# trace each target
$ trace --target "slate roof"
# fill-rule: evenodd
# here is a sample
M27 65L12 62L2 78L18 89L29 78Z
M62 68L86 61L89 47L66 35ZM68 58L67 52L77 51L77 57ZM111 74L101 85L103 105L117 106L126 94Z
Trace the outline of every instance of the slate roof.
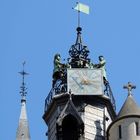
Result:
M16 135L16 140L30 140L30 136L28 122L26 110L26 102L27 101L23 100L21 102L21 111L20 115L19 122Z
M128 95L128 96L121 109L119 113L118 112L118 116L117 119L125 116L136 115L140 115L140 109L138 105L136 103L132 95Z

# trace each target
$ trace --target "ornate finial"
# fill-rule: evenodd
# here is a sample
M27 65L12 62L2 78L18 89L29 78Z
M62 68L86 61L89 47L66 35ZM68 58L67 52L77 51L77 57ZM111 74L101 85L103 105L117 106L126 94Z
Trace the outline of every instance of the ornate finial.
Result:
M79 33L83 30L82 29L79 25L76 30L77 30L78 34Z
M128 96L132 95L132 89L135 89L137 87L130 82L128 82L128 84L123 86L123 88L128 90Z
M74 68L84 67L88 62L89 64L90 59L88 58L89 52L88 47L84 45L83 46L81 35L82 28L80 27L78 27L77 30L77 38L75 44L71 46L70 50L69 51L69 55L71 56L71 60L70 64L71 62L71 67Z
M25 101L25 97L27 93L26 91L27 89L25 86L25 75L27 75L29 74L24 71L24 67L26 62L25 61L21 64L23 65L23 70L20 72L19 72L22 76L22 84L20 88L21 89L20 93L22 98L21 100L22 101L20 102Z
M75 45L80 44L82 45L82 41L81 34L82 28L81 27L77 27L76 31L77 29L77 37Z

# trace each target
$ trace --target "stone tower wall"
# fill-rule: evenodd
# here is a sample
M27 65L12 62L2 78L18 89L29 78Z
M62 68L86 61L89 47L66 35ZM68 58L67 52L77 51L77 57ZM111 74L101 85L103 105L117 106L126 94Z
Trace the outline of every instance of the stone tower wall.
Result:
M130 117L132 118L125 118L120 120L113 124L111 128L110 127L109 136L109 140L135 140L140 140L140 118ZM135 122L138 122L139 126L138 131L139 131L139 135L136 135L136 129ZM121 125L122 137L121 139L119 137L119 125Z

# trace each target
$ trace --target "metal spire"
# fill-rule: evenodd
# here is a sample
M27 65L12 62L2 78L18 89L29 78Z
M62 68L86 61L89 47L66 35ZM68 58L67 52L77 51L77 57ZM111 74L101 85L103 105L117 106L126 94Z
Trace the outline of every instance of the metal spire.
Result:
M78 6L79 2L77 2L78 8L77 12L78 10L78 27L80 27L80 8L79 4Z
M74 67L82 67L80 66L78 65L80 64L81 66L82 62L85 66L86 63L90 63L89 61L91 60L88 58L89 52L88 47L84 45L83 46L81 34L82 28L80 26L80 12L82 12L86 14L89 14L89 6L86 5L78 2L75 4L77 4L75 8L72 8L76 10L77 10L78 14L78 26L76 30L77 30L77 36L75 44L71 46L70 51L69 49L69 54L71 57L71 61L73 62L70 62L73 68Z
M25 72L24 69L26 63L25 60L22 64L23 66L23 70L20 72L19 73L21 74L22 78L22 84L20 88L21 89L20 93L22 98L21 101L22 103L22 101L26 101L25 96L26 98L27 91L26 93L27 88L24 86L26 85L25 82L25 76L29 74Z
M79 27L77 27L76 31L77 29L77 36L76 43L74 44L78 45L76 44L81 44L82 46L82 42L81 33L82 29L79 25Z
M76 2L77 6L76 8L78 9L76 9L72 7L72 9L78 10L77 11L78 15L77 16L78 21L77 19L78 23L77 21L78 24L78 27L80 27L80 9L79 2Z
M136 89L136 86L134 85L130 82L128 82L128 84L123 86L123 88L128 90L128 96L132 95L132 89Z
M25 99L27 92L26 93L27 88L25 86L25 76L29 74L24 71L25 62L23 62L23 70L20 72L19 73L21 74L22 78L22 84L20 88L21 89L20 93L22 98L21 99L21 110L20 115L19 122L16 135L16 140L30 140L30 135L28 121L27 117L26 104L26 99Z
M73 45L71 47L69 51L69 53L72 58L77 58L75 59L80 58L87 59L89 52L88 48L86 47L88 46L83 45L81 35L82 28L81 27L77 27L76 31L77 29L77 34L76 43Z
M84 4L80 2L76 2L76 7L75 8L71 8L77 10L78 14L78 27L80 27L80 14L81 12L87 14L89 14L89 6Z

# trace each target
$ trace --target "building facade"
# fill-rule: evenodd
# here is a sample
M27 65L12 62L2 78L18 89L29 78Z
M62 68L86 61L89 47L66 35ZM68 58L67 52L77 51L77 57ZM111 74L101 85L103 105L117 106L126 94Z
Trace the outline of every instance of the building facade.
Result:
M30 134L28 121L26 107L26 96L27 92L26 90L25 83L24 78L25 80L25 75L29 74L25 72L24 69L25 61L23 64L23 71L19 72L22 76L22 84L20 88L21 88L20 95L21 93L21 110L19 120L17 131L16 136L16 140L30 140Z

